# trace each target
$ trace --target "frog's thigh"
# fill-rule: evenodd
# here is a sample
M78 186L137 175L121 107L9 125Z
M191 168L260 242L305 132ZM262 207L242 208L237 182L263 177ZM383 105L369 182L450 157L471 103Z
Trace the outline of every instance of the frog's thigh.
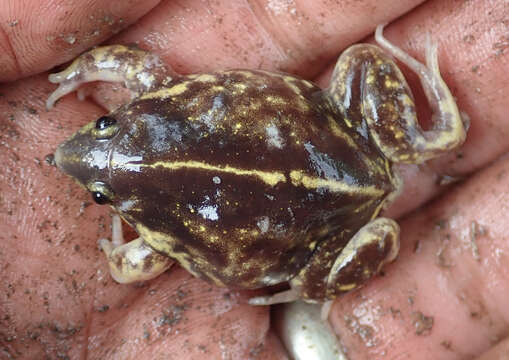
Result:
M362 89L367 67L371 66L383 54L376 46L365 44L357 44L346 49L339 58L336 64L331 78L329 87L324 91L326 95L338 109L344 118L338 121L344 121L346 126L354 129L362 125L364 121L361 107Z
M380 271L383 265L394 260L398 254L399 248L399 226L394 220L385 218L377 218L367 224L359 230L340 253L330 271L327 281L327 298L332 298L344 292L350 291L363 283L371 277Z
M148 280L156 277L168 269L173 263L171 259L157 252L140 237L128 243L123 244L122 231L120 223L120 218L113 218L112 234L113 242L105 239L99 240L99 244L107 257L111 275L118 283L127 283Z

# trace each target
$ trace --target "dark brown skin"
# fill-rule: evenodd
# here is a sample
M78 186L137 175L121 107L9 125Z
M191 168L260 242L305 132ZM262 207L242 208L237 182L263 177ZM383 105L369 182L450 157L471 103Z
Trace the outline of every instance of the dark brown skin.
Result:
M213 288L175 268L147 287L121 286L106 278L107 268L94 242L110 231L97 225L107 212L96 206L85 207L77 221L80 205L90 198L55 170L33 162L51 152L59 142L103 111L89 102L81 103L71 96L61 102L59 119L43 111L43 102L53 87L47 84L45 75L2 86L0 130L4 171L0 172L1 262L4 276L0 298L2 353L27 359L66 354L72 358L154 357L161 353L185 358L229 356L236 357L285 358L268 325L266 309L238 304L250 296ZM278 48L259 32L230 31L236 15L229 17L225 4L212 8L190 1L185 5L175 2L164 4L121 38L127 42L144 39L150 44L158 44L167 61L183 72L196 72L229 66L280 68L313 76L342 48L373 30L372 24L405 16L387 30L387 37L416 54L422 54L424 34L429 29L440 43L441 67L461 106L471 116L472 126L461 159L447 158L428 166L405 171L407 188L391 213L407 213L442 189L435 185L438 174L461 175L481 169L507 150L506 136L509 126L506 120L507 54L505 38L508 14L503 1L452 2L432 1L410 12L417 2L393 2L382 8L378 2L366 3L321 4L309 14L331 15L319 24L338 24L338 29L321 28L319 34L329 34L322 42L316 41L317 30L312 21L285 12L275 28L267 16L259 15L274 40L291 50L292 58L271 49ZM394 357L402 353L413 359L448 359L471 358L481 354L504 335L508 324L506 275L507 225L506 199L508 162L503 161L488 167L448 196L402 221L402 251L399 261L388 270L385 277L336 302L331 319L353 358ZM4 79L49 68L48 61L39 60L39 54L55 65L63 60L61 53L31 51L38 43L22 22L5 29L23 64L21 72L3 66ZM105 9L99 2L96 7L79 8L50 26L68 24L67 28L54 28L50 33L65 33L80 20ZM36 1L27 9L16 6L1 8L2 26L23 14L41 19ZM463 250L474 219L488 234L476 237L481 261L475 260L469 247ZM415 326L419 313L435 319L428 334L418 335ZM66 45L69 60L92 44L79 39L75 46ZM119 12L128 24L134 3ZM370 322L361 322L363 314L378 315ZM3 55L1 64L14 63L14 58ZM263 15L268 10L262 5L253 7ZM254 38L262 39L258 47L250 47ZM201 32L201 23L214 31ZM209 56L196 56L196 47ZM41 40L51 34L40 30ZM164 320L153 326L152 318ZM104 275L96 274L98 265ZM450 239L445 249L443 239ZM264 346L256 347L265 338Z
M369 140L345 125L341 115L326 93L316 86L285 75L245 71L230 71L201 75L208 78L205 82L186 77L177 78L160 91L148 92L106 117L116 122L108 137L97 141L95 124L90 125L60 146L57 166L84 185L97 182L105 185L111 194L108 201L136 230L139 225L168 236L158 241L146 239L155 249L174 258L184 257L191 273L220 285L235 288L253 289L285 282L297 275L314 253L334 236L333 244L328 245L331 259L329 266L323 258L320 272L314 271L306 279L306 296L314 300L325 299L325 289L318 286L328 274L335 258L353 235L377 213L386 196L395 190L386 160ZM329 178L360 188L376 188L378 194L334 192L322 187L311 189L290 182L292 171L298 171L315 178ZM186 86L181 94L164 98L164 90ZM329 127L332 120L346 136L342 138L334 135ZM107 159L112 163L111 167L97 167L98 159ZM236 174L235 171L258 171L260 176ZM271 125L278 133L276 139L266 134ZM347 284L357 282L354 277L345 280ZM365 260L378 265L375 257ZM265 220L267 229L257 223ZM300 95L296 94L292 86L299 89ZM176 164L180 164L178 168L166 168ZM225 166L234 170L221 171ZM346 139L356 143L350 146Z

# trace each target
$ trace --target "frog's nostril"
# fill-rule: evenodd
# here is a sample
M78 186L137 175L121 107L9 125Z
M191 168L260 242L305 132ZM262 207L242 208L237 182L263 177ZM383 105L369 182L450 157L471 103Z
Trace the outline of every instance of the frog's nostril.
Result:
M56 166L54 156L54 154L52 153L45 156L45 161L48 165L52 166Z

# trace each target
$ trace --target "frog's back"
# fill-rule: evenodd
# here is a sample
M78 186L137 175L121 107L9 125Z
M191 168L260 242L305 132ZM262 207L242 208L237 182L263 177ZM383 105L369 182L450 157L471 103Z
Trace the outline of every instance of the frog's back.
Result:
M118 137L114 153L121 153L124 158L136 159L129 177L113 176L116 191L132 193L131 202L118 206L124 215L155 248L176 258L193 273L208 277L220 284L224 283L241 287L257 287L288 280L302 267L323 236L331 232L345 232L343 239L354 233L377 212L384 199L393 189L389 164L376 150L363 130L350 127L315 84L289 76L250 71L231 71L183 77L171 87L143 95L122 112L130 118L131 127ZM111 171L126 171L126 166L118 166ZM137 199L144 199L143 207L135 206Z

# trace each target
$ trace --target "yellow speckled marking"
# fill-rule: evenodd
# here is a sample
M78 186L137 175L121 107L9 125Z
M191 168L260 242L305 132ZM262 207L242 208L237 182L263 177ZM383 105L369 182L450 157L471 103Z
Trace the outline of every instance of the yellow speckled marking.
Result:
M350 120L345 116L343 119L343 120L347 126L347 127L352 128L352 124Z
M139 63L135 65L137 66L128 66L126 70L126 78L130 80L134 79L140 73L143 68L142 63ZM113 59L114 58L110 59L113 60Z
M345 141L346 141L349 146L354 149L358 149L358 144L352 139L350 135L338 127L336 120L331 116L329 115L327 116L330 129L333 135L343 139ZM347 121L345 118L345 122ZM350 126L348 127L351 127L351 123Z
M286 99L282 98L284 97L270 95L265 97L265 101L274 105L285 105L286 103Z
M301 83L303 84L307 87L312 88L314 85L310 82L306 80L302 80Z
M233 85L235 89L241 91L241 92L245 90L246 88L247 90L247 85L245 84L240 83L236 83Z
M232 71L229 73L237 74L245 77L246 78L251 78L255 75L252 72L243 70L240 70L236 71Z
M286 84L291 88L294 93L300 95L302 92L300 88L295 84L295 78L287 76L284 76L283 78Z
M394 131L394 138L399 140L400 139L404 137L406 135L401 131Z
M213 82L217 81L217 77L213 75L209 74L201 74L195 79L196 81L205 82Z
M166 98L179 95L185 92L188 88L188 82L186 81L169 88L163 88L157 91L145 93L139 98L143 100L148 99L155 99Z
M371 200L364 202L356 208L354 209L354 213L359 214L357 213L362 213L367 209L372 206L373 202L377 199L371 199Z
M410 107L412 107L415 105L414 102L411 97L407 94L403 93L404 94L399 95L399 99L403 105Z
M401 82L398 80L396 80L388 76L385 76L385 79L384 84L387 89L395 89L401 87Z
M350 284L342 285L338 286L338 290L346 292L351 290L358 286L357 285L356 283L352 283Z
M200 257L198 253L187 247L186 252L175 252L174 247L178 242L177 240L168 234L163 233L151 230L141 224L137 223L136 229L141 238L156 250L165 254L179 262L180 265L196 277L200 277L200 275L193 270L193 264L203 269L207 267L208 263ZM207 271L206 275L217 285L224 286L224 283Z

